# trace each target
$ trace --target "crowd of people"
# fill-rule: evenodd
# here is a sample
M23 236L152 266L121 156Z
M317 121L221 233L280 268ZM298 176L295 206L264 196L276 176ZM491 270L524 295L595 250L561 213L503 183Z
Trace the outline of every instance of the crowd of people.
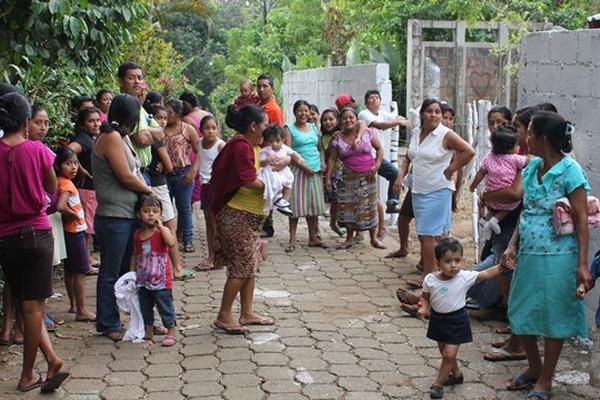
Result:
M308 247L330 247L322 238L319 217L329 216L329 229L344 239L336 248L349 249L369 234L371 247L384 249L385 213L398 213L399 249L386 257L407 257L410 222L414 219L420 246L419 278L406 281L415 292L401 288L396 292L404 312L430 321L427 336L438 343L443 363L431 389L431 398L442 398L444 386L465 381L456 360L459 346L472 340L466 306L470 303L485 308L500 305L509 316L508 339L494 344L497 350L484 356L491 361L528 359L528 369L509 382L508 389L532 388L527 399L547 399L564 338L588 335L582 298L594 284L587 268L589 186L584 171L570 155L573 130L552 105L543 104L518 110L514 115L504 107L495 107L487 114L491 147L469 189L481 191L481 222L486 241L481 264L463 272L462 245L449 237L466 168L476 154L472 146L453 131L454 109L437 99L425 99L420 107L417 126L382 109L381 93L371 89L364 95L364 109L346 92L336 97L335 105L320 113L317 106L301 99L293 104L293 121L284 122L271 76L262 73L255 82L245 79L240 83L240 94L227 109L225 124L236 133L225 143L218 120L200 107L197 97L188 92L167 99L148 89L141 66L127 61L117 71L120 95L101 89L94 98L79 95L72 100L74 135L52 150L43 143L52 124L43 106L31 104L11 85L0 86L0 166L6 173L0 175L0 262L6 281L3 295L4 317L0 344L23 343L23 370L17 387L20 392L39 388L46 393L57 388L69 375L61 371L62 361L54 351L47 332L61 321L45 309L45 300L52 295L52 267L62 262L69 305L76 321L95 323L97 332L116 342L123 338L121 317L115 296L115 283L127 271L135 271L146 340L161 334L163 347L178 343L171 281L193 278L195 273L225 267L227 275L221 305L213 326L228 334L246 334L248 325L274 325L274 319L254 313L253 302L262 239L274 236L273 210L289 217L288 253L296 250L298 218L305 218L308 226ZM193 271L185 268L180 252L194 253L199 240L194 235L192 204L199 201L205 219L206 257ZM397 167L384 157L383 138L395 127L407 130L408 150ZM568 203L573 229L555 231L553 213L558 200ZM95 313L85 307L85 278L97 273ZM38 347L49 363L45 377L33 369ZM377 174L390 183L386 198L379 199ZM241 303L240 315L236 320L231 309L239 292ZM546 338L543 361L537 346L538 336ZM154 323L154 308L162 318L163 327ZM100 260L93 258L93 249L99 250Z

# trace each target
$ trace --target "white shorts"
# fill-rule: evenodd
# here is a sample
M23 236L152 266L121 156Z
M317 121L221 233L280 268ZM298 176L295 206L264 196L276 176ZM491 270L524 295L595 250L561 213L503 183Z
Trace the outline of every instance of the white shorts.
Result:
M162 213L161 220L163 223L171 220L175 218L174 208L171 200L169 191L166 184L159 186L153 186L152 189L154 193L162 203Z

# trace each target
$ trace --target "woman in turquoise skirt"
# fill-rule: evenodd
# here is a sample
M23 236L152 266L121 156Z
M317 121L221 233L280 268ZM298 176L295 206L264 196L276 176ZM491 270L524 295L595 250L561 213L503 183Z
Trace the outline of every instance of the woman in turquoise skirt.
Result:
M512 382L516 386L536 385L525 399L549 399L553 375L565 339L578 335L586 337L588 332L584 304L576 294L579 285L583 283L586 291L592 288L592 280L587 268L588 236L586 196L590 189L585 173L575 160L565 154L572 150L571 138L572 126L556 113L541 111L534 115L529 126L527 139L530 151L534 156L522 173L524 191L523 210L520 217L520 221L502 261L507 264L517 262L509 295L508 314L513 333L518 335L527 355L529 368ZM564 197L569 199L575 224L575 234L557 236L552 224L552 210L557 200ZM541 359L537 343L537 336L545 337L544 360Z

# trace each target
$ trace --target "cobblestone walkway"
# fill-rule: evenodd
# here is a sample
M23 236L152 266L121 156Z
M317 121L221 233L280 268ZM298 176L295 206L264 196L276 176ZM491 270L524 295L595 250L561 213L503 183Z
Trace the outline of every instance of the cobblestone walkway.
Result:
M402 398L413 399L429 398L428 390L440 361L436 345L425 337L425 325L420 321L406 316L400 309L394 294L396 289L414 276L414 257L400 261L384 259L387 250L375 250L364 243L345 252L299 246L293 254L284 253L283 247L287 240L286 223L280 218L276 221L277 235L268 245L269 260L261 266L256 293L256 310L277 320L274 327L253 327L247 337L234 337L215 332L211 326L220 302L225 275L223 270L197 274L195 279L174 285L180 332L178 344L171 348L162 348L159 343L114 343L95 334L92 324L73 323L73 316L65 313L67 307L64 299L49 301L49 308L58 312L66 320L52 340L72 375L63 388L45 399L181 399L188 398L246 400L352 399L365 400ZM446 399L523 399L526 392L508 392L503 390L506 379L524 368L525 362L491 363L483 360L482 355L498 337L492 332L503 323L473 319L474 343L462 346L459 356L466 380L464 385L446 390ZM587 371L589 356L568 344L559 365L554 399L599 399L600 393L585 383L564 385L557 381L575 383L582 378L576 371ZM19 345L0 348L0 399L43 397L37 392L20 397L15 390L21 357ZM187 265L196 265L202 259L199 253L186 258ZM95 279L90 278L87 283L89 298L93 302ZM306 232L301 224L298 237L306 244ZM397 244L390 238L385 241L390 249ZM325 240L332 244L335 240L324 231ZM57 292L65 293L61 283L57 281Z

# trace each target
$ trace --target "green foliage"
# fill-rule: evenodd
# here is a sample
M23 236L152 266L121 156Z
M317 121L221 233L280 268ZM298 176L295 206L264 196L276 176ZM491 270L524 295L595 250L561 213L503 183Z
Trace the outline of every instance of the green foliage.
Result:
M3 79L19 86L29 98L47 108L51 122L51 129L48 141L52 143L69 136L73 130L68 109L71 96L83 94L93 95L100 87L115 88L114 72L121 59L120 46L129 41L147 15L143 0L9 0L0 2L0 51L3 55L0 59L0 70L4 71Z

